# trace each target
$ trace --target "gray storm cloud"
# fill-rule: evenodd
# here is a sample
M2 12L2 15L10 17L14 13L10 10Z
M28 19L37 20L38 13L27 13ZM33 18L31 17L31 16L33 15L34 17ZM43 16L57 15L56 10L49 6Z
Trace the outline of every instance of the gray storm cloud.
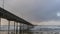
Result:
M45 21L54 20L60 20L59 16L58 18L56 14L58 13L56 12L60 12L60 0L5 0L4 7L7 11L8 10L13 13L20 17L21 17L30 22L32 21L35 22ZM2 1L3 0L0 0L0 6L3 7L2 4L3 4Z

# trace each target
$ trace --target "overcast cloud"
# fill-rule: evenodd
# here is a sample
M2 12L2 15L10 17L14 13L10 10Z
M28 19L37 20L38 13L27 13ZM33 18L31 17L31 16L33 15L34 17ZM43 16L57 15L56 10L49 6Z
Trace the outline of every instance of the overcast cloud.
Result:
M56 14L60 12L60 0L5 0L4 4L4 8L9 11L15 14L20 17L25 19L26 20L30 22L38 22L38 23L42 21L57 20L60 20L60 17L56 16L58 15ZM0 6L3 7L2 4L3 6L3 1L1 0L0 1Z

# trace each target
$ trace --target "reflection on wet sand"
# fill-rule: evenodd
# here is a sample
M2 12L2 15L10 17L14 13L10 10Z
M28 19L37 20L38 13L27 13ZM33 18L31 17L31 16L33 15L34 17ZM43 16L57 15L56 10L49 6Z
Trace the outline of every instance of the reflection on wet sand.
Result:
M33 34L33 32L26 30L25 31L21 31L20 34Z
M9 34L60 34L60 31L30 31L26 30L28 31L24 30L26 31L22 31L15 33L17 32L9 31ZM8 34L8 31L0 31L0 34Z
M58 31L25 31L23 32L22 30L21 34L60 34L60 32Z

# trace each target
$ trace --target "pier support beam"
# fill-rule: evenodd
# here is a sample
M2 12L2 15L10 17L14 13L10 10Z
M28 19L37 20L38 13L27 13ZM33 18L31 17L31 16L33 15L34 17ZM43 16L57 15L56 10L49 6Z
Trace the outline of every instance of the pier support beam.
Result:
M1 17L0 19L0 32L1 30ZM1 31L0 33L1 34Z
M10 31L10 21L8 19L8 34L11 34L9 33Z

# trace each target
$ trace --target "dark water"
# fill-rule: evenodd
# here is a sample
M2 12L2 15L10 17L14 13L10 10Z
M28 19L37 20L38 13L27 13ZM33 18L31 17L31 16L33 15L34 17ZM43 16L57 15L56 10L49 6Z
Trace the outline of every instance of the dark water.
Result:
M37 26L36 28L32 28L32 30L23 30L22 32L22 30L18 32L19 31L15 32L14 33L14 29L13 31L9 31L10 34L17 34L15 33L20 34L60 34L60 26ZM8 34L8 30L7 32L4 28L1 28L5 30L6 31L0 31L0 34Z

